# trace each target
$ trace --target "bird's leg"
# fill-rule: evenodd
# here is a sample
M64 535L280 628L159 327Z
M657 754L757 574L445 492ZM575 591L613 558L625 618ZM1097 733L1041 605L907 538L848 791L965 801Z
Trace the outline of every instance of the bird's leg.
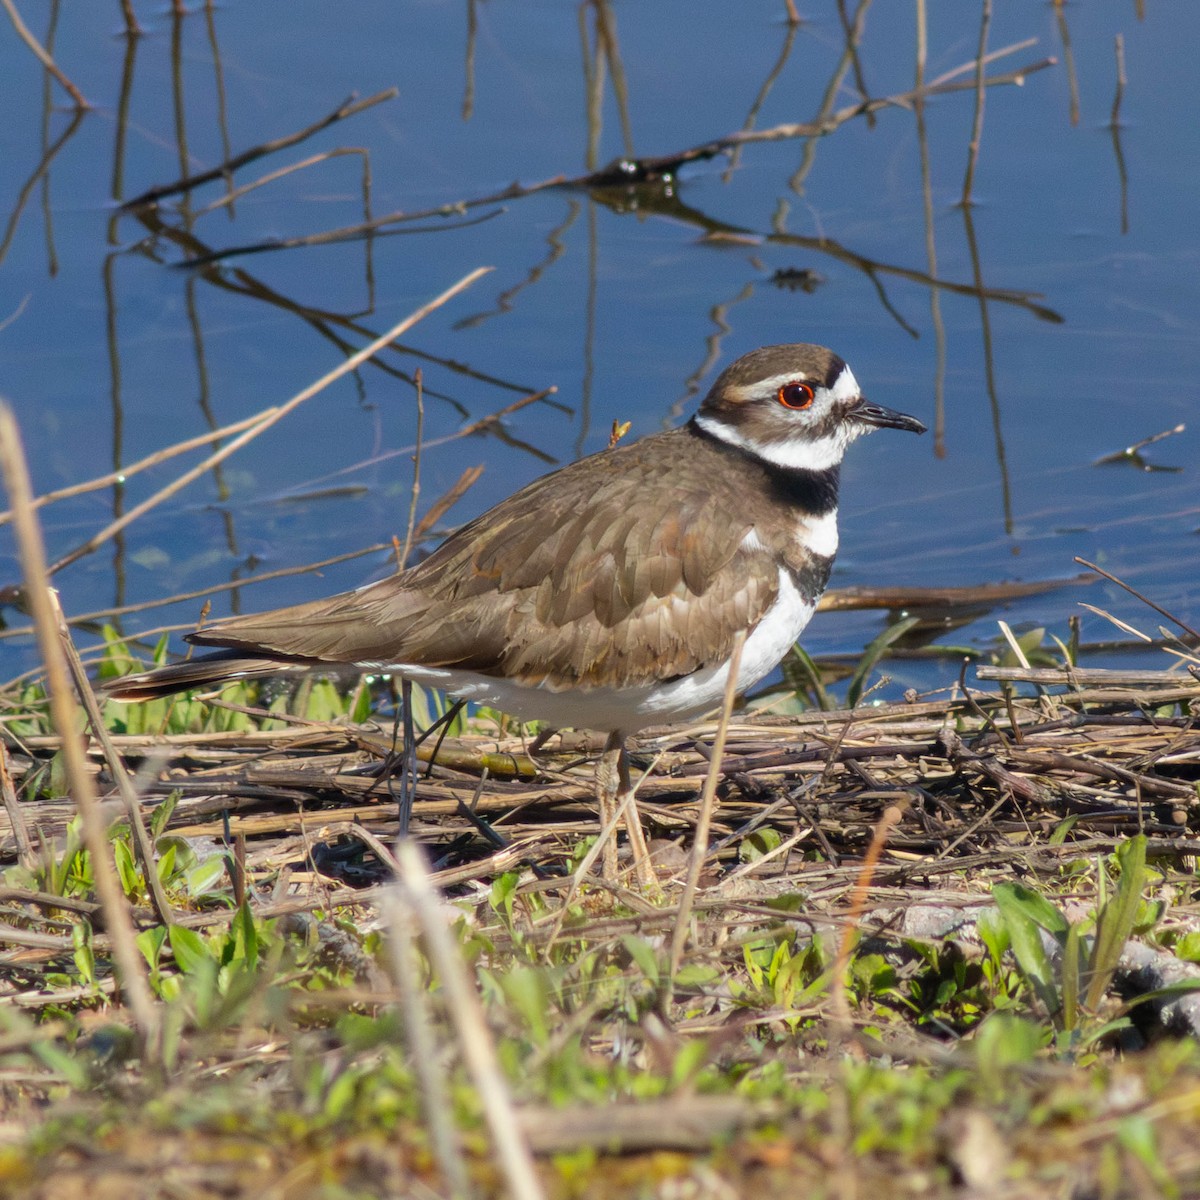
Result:
M616 798L616 807L618 811L624 810L624 819L632 855L635 878L640 887L652 890L657 888L658 882L651 860L630 776L629 759L624 737L619 735L619 752L617 762L618 792Z
M451 725L460 712L466 707L467 701L459 699L454 701L450 708L416 739L416 743L418 747L437 731L438 736L428 760L427 777L431 775L440 749Z
M616 730L609 734L604 750L596 764L595 782L601 829L600 837L604 839L601 864L602 878L611 883L617 882L617 855L616 832L617 798L620 788L620 762L624 754L624 743L622 735Z
M412 683L405 677L401 684L401 693L403 713L403 755L398 804L398 835L403 838L408 834L413 802L415 796L417 773L416 741L412 710Z
M623 820L629 841L635 876L640 887L653 888L657 882L650 860L631 781L628 756L624 738L620 731L613 731L609 735L596 769L597 796L603 830L613 830ZM611 883L617 875L617 849L614 836L610 835L603 849L602 877Z

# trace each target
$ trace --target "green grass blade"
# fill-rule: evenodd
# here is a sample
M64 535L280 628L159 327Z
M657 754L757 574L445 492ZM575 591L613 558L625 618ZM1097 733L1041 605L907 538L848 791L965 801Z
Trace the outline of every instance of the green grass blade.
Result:
M1086 998L1087 1007L1093 1011L1098 1008L1110 984L1121 954L1135 924L1146 879L1146 837L1140 834L1132 838L1116 851L1120 872L1120 878L1114 894L1099 912L1090 965L1091 975Z
M920 621L920 617L908 616L886 627L865 649L853 673L847 692L847 705L852 708L857 705L865 686L869 673L891 645L900 639Z

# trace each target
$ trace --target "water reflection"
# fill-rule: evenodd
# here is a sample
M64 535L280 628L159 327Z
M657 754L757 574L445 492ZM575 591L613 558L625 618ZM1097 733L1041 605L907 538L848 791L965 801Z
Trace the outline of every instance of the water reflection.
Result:
M1055 470L1095 460L1069 381L1089 351L1045 336L1071 311L1077 332L1109 320L1053 194L1076 186L1080 212L1094 195L1033 143L1063 146L1105 81L1115 178L1106 196L1130 245L1133 181L1122 145L1127 46L1180 42L1155 30L1100 28L1097 16L1054 6L1055 63L1026 35L1037 5L996 13L982 2L968 23L925 9L830 3L807 23L783 5L699 18L674 5L646 14L588 0L568 20L535 26L472 1L396 14L407 30L400 88L371 88L387 55L365 19L345 55L314 10L269 38L253 13L202 8L139 15L124 2L125 36L104 44L90 17L51 6L42 46L68 72L86 62L77 92L103 107L59 113L64 82L46 68L36 117L20 143L29 172L8 197L0 264L38 302L1 332L37 360L9 385L33 438L57 570L69 576L68 608L89 626L176 594L180 624L191 624L190 600L226 589L234 610L302 598L310 584L283 582L306 553L330 569L362 553L387 570L386 546L408 523L410 492L403 468L418 452L472 456L427 462L424 497L451 496L468 516L556 461L601 447L613 419L633 419L637 433L680 416L721 365L753 343L811 337L843 346L870 387L907 389L898 406L933 412L934 462L867 455L849 487L844 585L949 588L1002 579L1018 550L1027 580L1061 578L1073 551L1101 552L1097 512L1126 502L1115 476L1082 478L1075 501L1056 496ZM346 407L246 455L212 464L201 504L173 495L129 522L182 456L221 448L288 392L272 368L293 359L313 377L381 334L393 311L413 308L482 261L500 264L494 283L361 366ZM1177 560L1182 517L1149 552L1171 605L1187 595ZM1026 533L1050 496L1086 542L1053 544ZM76 209L101 172L117 209L103 213L103 245ZM1046 622L1068 607L1024 592L988 601ZM913 496L973 488L970 515L912 504ZM1159 407L1131 437L1117 424L1095 430L1111 447L1180 421ZM52 281L66 273L78 298L52 320L42 315ZM110 499L103 518L68 484L94 478ZM106 524L113 558L103 571L82 561ZM1065 114L1032 80L1063 79ZM81 400L106 373L109 412ZM315 121L265 95L286 85ZM1187 513L1180 495L1161 493L1139 502ZM79 325L78 362L53 361ZM1046 199L1044 228L1030 224L1030 194ZM1137 91L1173 86L1170 62ZM98 438L112 440L102 476L92 453ZM369 95L334 104L342 80ZM831 624L828 648L861 632ZM1179 156L1166 138L1139 155ZM989 621L975 619L966 636L990 638ZM104 310L103 337L91 333L89 312ZM62 434L39 426L37 412L51 413ZM1186 351L1169 368L1186 380ZM113 124L105 151L95 134Z

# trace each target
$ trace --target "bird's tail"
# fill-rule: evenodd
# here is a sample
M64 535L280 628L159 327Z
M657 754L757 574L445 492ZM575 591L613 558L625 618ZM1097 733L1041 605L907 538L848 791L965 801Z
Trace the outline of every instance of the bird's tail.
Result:
M235 681L296 673L307 669L305 665L249 655L243 651L225 650L144 672L127 675L105 681L100 688L106 698L126 702L149 701L194 688L209 688Z

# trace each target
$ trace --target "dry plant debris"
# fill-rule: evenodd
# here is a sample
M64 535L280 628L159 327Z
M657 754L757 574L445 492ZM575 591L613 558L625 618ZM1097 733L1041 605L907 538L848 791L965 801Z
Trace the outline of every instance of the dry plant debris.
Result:
M864 1187L891 1161L896 1196L999 1176L997 1195L1054 1195L1055 1152L1075 1158L1074 1180L1120 1171L1137 1149L1085 1154L1105 1122L1126 1131L1165 1121L1149 1160L1170 1180L1191 1177L1176 1105L1112 1053L1142 1038L1142 1061L1195 1096L1200 1067L1188 993L1197 971L1175 951L1199 941L1191 904L1200 757L1196 681L1167 674L1026 697L974 690L951 703L909 703L730 722L705 865L682 966L667 988L667 956L708 760L711 725L652 731L637 743L640 806L655 843L662 896L588 879L570 904L570 871L598 829L588 760L600 743L565 733L529 755L526 740L475 731L424 744L412 829L433 870L394 857L395 807L380 773L391 739L379 724L263 717L258 727L205 733L112 735L135 780L173 915L169 928L158 922L113 812L118 863L164 1022L156 1058L132 1049L108 962L109 941L89 892L71 805L49 782L61 741L8 720L4 737L0 989L8 1060L25 1064L0 1075L10 1113L55 1089L69 1097L47 1137L57 1183L33 1183L27 1154L0 1155L0 1190L16 1179L34 1196L64 1196L148 1170L208 1194L248 1195L265 1168L303 1183L331 1176L361 1195L394 1194L456 1178L465 1189L500 1195L522 1170L526 1195L571 1195L597 1156L615 1153L604 1194L635 1195L646 1172L786 1195L797 1180L815 1188L832 1163ZM1104 917L1136 868L1139 892L1126 898L1131 936L1114 971L1118 989L1175 987L1150 1020L1130 1023L1111 991L1091 1008L1069 997L1070 955L1103 939ZM1044 904L1068 933L1042 936L1055 981L1038 981L1016 940L996 943L1005 903ZM453 1068L453 1047L479 1039L499 1106L492 1142L513 1152L508 1167L485 1149L470 1064ZM482 1003L473 1025L439 998L454 964L465 962ZM109 1119L133 1124L81 1155L64 1129L99 1129L89 1110L99 1093ZM163 1160L137 1132L175 1126L192 1103L196 1129ZM102 798L116 794L103 748L89 738L87 756ZM419 1081L410 1074L418 1035L445 1074ZM1076 1105L1075 1151L1046 1115ZM996 1107L988 1095L1020 1077L1019 1104ZM1144 883L1172 896L1147 918ZM430 1118L428 1088L444 1087L442 1122ZM1102 1099L1068 1060L1108 1080ZM1163 1025L1191 1033L1183 1042L1153 1040ZM849 1148L865 1137L883 1148L865 1160ZM149 1087L156 1100L133 1116L128 1102ZM457 911L454 941L431 937ZM911 1127L898 1115L908 1103L926 1114ZM235 1167L253 1143L266 1158Z

